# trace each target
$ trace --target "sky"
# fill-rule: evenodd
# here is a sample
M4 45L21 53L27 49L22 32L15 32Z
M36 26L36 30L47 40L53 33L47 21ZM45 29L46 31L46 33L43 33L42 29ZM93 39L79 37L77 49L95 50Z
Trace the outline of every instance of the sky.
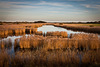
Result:
M0 21L79 21L77 22L84 21L100 21L100 0L0 0Z

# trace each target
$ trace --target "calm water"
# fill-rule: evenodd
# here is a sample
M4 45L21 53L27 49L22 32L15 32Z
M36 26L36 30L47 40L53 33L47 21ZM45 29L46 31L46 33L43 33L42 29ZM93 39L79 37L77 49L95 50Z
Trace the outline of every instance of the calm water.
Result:
M66 31L68 35L68 38L72 32L72 34L79 33L83 33L85 32L81 32L69 30L59 27L56 27L52 25L45 25L43 26L38 28L38 31L41 31L46 34L48 32L49 32L62 31Z

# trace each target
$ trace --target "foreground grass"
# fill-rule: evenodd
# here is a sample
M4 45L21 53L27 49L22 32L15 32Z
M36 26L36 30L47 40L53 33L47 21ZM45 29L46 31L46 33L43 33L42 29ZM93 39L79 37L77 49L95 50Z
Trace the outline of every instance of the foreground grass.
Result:
M66 67L91 67L100 66L100 40L97 35L91 34L73 34L75 35L71 35L70 38L64 38L56 36L48 36L44 37L39 35L29 36L24 36L20 38L15 40L15 46L14 44L15 49L15 54L14 56L10 56L6 51L6 49L2 49L0 52L0 67L10 67L8 66L15 67L56 67L54 66L59 67L63 67L61 66ZM9 43L5 43L5 41L1 41L0 44L1 45L10 45L10 38L8 42ZM17 48L18 50L17 52L16 50Z
M71 38L63 38L58 36L54 36L50 35L52 36L46 36L46 37L35 35L37 36L33 35L35 36L24 37L26 36L20 38L20 39L19 43L16 39L15 46L19 46L21 48L39 48L40 45L43 49L49 50L58 49L70 49L74 50L72 49L84 50L97 49L95 50L100 49L100 38L99 40L98 35L92 34L74 34L69 37Z
M15 67L56 67L54 66L59 67L63 67L61 66L66 67L93 67L97 66L99 67L100 65L100 50L96 51L94 51L90 50L85 52L73 51L70 50L68 51L69 50L65 51L60 50L58 51L50 51L52 52L44 50L31 51L25 50L21 50L23 51L18 51L15 53L15 57L8 56L10 55L8 54L7 53L3 51L4 52L0 52L0 67L10 67L8 66Z

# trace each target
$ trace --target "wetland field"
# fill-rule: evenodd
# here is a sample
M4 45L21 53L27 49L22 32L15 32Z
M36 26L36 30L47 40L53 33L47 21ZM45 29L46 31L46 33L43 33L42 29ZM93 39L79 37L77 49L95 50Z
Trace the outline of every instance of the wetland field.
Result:
M15 23L4 22L0 23L0 67L100 67L100 24L96 24L88 23L90 24L85 23L81 24L79 23L75 24L73 23L69 24L65 23L19 23L21 22Z

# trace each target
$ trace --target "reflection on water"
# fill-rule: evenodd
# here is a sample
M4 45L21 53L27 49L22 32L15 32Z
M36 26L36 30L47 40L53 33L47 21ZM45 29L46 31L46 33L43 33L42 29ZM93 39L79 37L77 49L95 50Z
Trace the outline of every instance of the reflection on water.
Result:
M37 31L41 31L46 34L48 32L49 32L62 31L66 31L68 35L68 38L72 32L72 34L79 33L83 33L85 32L81 32L69 30L59 27L56 27L52 25L45 25L43 26L38 28Z
M8 36L8 37L0 40L0 51L2 51L4 49L8 54L13 55L14 55L15 51L14 52L14 47L15 39L22 37L23 36ZM26 36L30 36L30 34L26 34L25 36L28 37ZM3 42L5 43L2 43ZM2 47L2 45L3 45L3 46Z
M19 36L20 35L21 36L27 34L35 34L37 32L37 28L28 28L24 29L18 28L20 29L16 29L12 30L14 29L1 30L0 31L0 38L7 38L9 36Z

